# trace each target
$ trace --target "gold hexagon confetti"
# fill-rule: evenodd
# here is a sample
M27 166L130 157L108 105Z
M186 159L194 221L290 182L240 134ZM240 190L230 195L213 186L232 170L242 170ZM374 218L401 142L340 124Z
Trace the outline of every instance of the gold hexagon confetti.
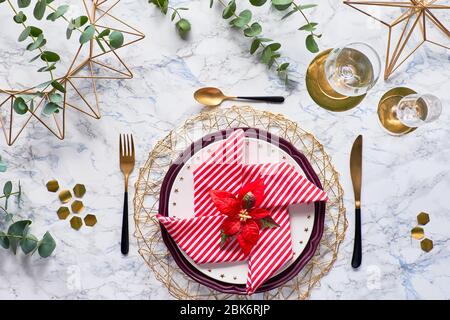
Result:
M76 200L73 202L72 202L71 206L73 214L74 213L79 213L84 209L84 205L82 201Z
M75 197L80 198L81 198L85 195L86 191L86 189L84 185L82 184L76 184L73 190Z
M93 227L97 222L96 216L91 214L89 214L85 216L84 221L86 226Z
M48 191L51 192L57 192L59 188L59 184L57 180L50 180L52 181L48 181L46 185Z
M422 212L418 214L417 219L419 225L425 225L430 221L429 214L425 212Z
M68 207L61 207L57 210L57 214L59 218L59 219L64 220L70 215L70 211Z
M81 218L76 216L75 216L71 218L70 223L72 228L76 230L78 230L82 227L83 223Z
M421 244L421 246L422 250L426 252L430 252L433 248L433 241L427 238L423 240L422 240L420 244Z
M411 230L411 235L414 239L419 240L423 238L424 238L424 229L420 227L416 227Z
M62 190L59 194L59 198L62 203L66 203L70 201L72 199L72 195L70 191L68 190Z

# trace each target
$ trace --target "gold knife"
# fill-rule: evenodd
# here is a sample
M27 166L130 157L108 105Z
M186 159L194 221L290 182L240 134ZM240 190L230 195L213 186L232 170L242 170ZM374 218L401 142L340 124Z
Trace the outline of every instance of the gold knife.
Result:
M357 268L361 265L362 255L361 227L361 189L362 167L362 154L363 138L360 134L356 139L354 143L351 151L350 160L350 169L352 182L353 186L355 203L355 233L353 254L351 264L353 268Z

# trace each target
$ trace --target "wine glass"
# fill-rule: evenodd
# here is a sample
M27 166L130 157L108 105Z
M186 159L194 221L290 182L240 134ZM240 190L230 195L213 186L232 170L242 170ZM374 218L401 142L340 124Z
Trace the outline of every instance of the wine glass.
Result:
M410 94L401 99L395 108L396 115L399 121L404 125L411 128L416 128L421 126L424 124L432 122L438 119L442 111L442 103L436 96L429 94Z
M366 94L375 84L379 77L381 69L381 63L380 58L376 51L370 46L364 43L354 42L339 48L332 49L327 58L324 65L325 73L327 80L330 85L336 92L345 96L360 96Z

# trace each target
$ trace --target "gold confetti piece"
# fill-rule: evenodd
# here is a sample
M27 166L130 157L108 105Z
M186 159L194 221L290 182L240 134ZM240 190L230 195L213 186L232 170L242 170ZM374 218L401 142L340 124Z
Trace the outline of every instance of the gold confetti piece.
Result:
M77 214L81 212L84 208L84 205L82 201L76 200L71 204L72 211L73 213L77 213Z
M94 226L97 222L96 216L91 214L87 214L89 215L86 215L84 219L85 225L90 227Z
M425 225L430 221L429 214L425 212L422 212L418 214L417 219L419 225Z
M61 207L57 210L57 214L59 218L59 219L64 220L70 215L70 211L68 207Z
M86 189L84 185L82 184L76 184L73 190L75 197L80 198L81 198L85 195L86 191Z
M424 238L424 229L420 227L416 227L411 230L411 235L414 239L418 240L422 240L420 239Z
M59 186L58 181L54 180L50 180L52 181L47 182L46 186L48 191L51 192L57 192L59 188Z
M76 216L75 216L71 218L70 223L73 229L78 230L82 227L83 223L81 218Z
M68 190L64 190L59 193L59 198L62 203L66 203L70 201L72 199L72 195L70 191Z
M421 246L422 250L426 252L430 252L433 248L433 241L427 238L421 241Z

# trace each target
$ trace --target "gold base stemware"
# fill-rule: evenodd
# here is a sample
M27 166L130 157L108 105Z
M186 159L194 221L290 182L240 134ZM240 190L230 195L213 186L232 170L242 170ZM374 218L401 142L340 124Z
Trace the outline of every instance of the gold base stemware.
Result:
M340 112L349 110L355 107L364 99L365 95L355 96L345 96L335 91L330 85L326 77L324 65L327 58L332 49L328 49L318 54L312 61L307 69L306 78L306 85L310 96L319 106L327 110L335 112Z
M390 134L397 135L403 135L411 132L415 130L416 128L406 126L400 122L396 114L395 108L401 99L406 96L412 94L417 93L413 90L405 87L396 87L386 92L381 98L379 103L377 112L380 123Z

